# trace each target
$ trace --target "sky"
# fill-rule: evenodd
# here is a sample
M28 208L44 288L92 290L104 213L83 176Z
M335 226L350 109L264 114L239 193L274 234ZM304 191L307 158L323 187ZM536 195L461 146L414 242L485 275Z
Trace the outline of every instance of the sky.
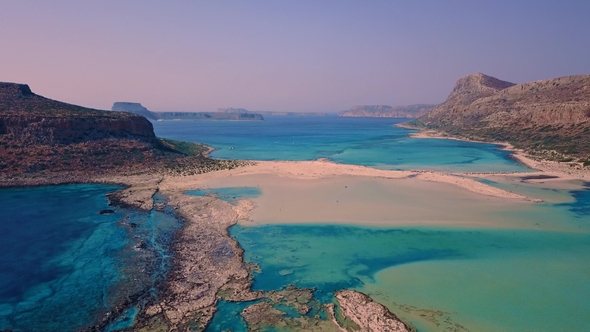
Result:
M416 1L277 0L269 1L162 1L140 0L62 1L0 0L0 81L28 84L35 93L54 99L93 108L110 109L115 101L139 102L152 111L214 111L221 106L263 111L337 112L358 105L401 105L444 102L459 77L478 72L516 83L580 74L590 74L590 0L575 0Z

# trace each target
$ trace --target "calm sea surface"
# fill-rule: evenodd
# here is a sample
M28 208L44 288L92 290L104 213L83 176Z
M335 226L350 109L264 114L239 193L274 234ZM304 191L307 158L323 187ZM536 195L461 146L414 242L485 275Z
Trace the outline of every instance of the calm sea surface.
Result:
M224 159L268 160L313 160L326 157L334 162L370 166L382 169L422 169L468 171L495 171L502 172L525 171L529 169L514 161L506 151L500 151L496 145L437 139L414 139L407 137L412 131L392 126L403 121L398 119L361 118L352 118L331 116L323 117L307 117L267 116L265 121L159 121L153 123L157 136L177 140L200 142L215 148L212 157Z
M564 199L562 203L536 204L527 217L542 216L543 223L554 222L556 232L527 229L394 228L329 225L298 225L234 226L229 231L245 250L245 260L260 264L262 272L254 276L254 289L271 290L294 284L301 287L314 287L316 295L323 302L331 301L334 289L351 288L366 292L423 331L443 331L448 328L482 331L590 331L590 215L590 190L581 189L573 191L551 190ZM102 185L70 185L17 189L0 189L0 244L0 329L19 331L74 331L91 323L129 296L154 296L153 285L164 277L168 268L168 244L173 233L181 224L169 214L153 211L144 213L116 208L115 213L99 215L99 211L109 208L104 194L118 187ZM220 158L278 160L311 160L325 157L337 162L366 165L387 169L431 169L485 171L527 171L494 145L444 140L407 138L408 131L391 126L395 121L383 119L269 117L265 122L158 122L154 124L158 137L202 142L216 148L213 156ZM246 330L239 312L248 304L221 302L209 330ZM215 195L232 202L242 197L254 197L265 193L237 187L191 192L196 195ZM110 331L129 326L138 307L132 307L121 319L108 327ZM531 191L543 189L522 188Z

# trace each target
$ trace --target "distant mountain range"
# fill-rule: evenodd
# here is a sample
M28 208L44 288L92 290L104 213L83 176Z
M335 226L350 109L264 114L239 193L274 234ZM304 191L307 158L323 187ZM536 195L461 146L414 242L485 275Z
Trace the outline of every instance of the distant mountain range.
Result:
M445 102L435 107L430 113L412 121L407 124L420 128L437 129L453 135L488 141L503 141L512 143L516 147L525 148L531 152L544 153L555 151L561 154L586 160L590 157L590 75L571 76L520 84L516 84L478 73L459 79L450 95Z
M368 117L391 118L416 118L425 115L437 105L425 104L413 104L415 105L401 106L396 106L394 107L386 105L365 105L353 106L350 110L339 112L337 116L346 117Z
M151 120L231 120L254 121L260 121L265 120L261 114L246 112L186 112L153 112L144 107L140 103L126 102L115 102L110 110L114 111L127 112L142 115Z
M269 111L258 111L254 112L241 108L218 108L217 112L229 113L252 114L258 114L274 116L327 116L329 113L307 112L291 112Z

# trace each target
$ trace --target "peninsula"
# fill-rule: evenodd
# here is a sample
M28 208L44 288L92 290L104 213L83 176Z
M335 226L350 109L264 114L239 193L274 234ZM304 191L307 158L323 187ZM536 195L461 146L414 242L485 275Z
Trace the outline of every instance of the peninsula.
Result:
M518 84L503 81L493 77L478 73L459 79L446 101L427 114L407 123L407 126L424 130L436 131L435 135L443 135L474 140L492 142L507 142L517 148L523 149L536 158L565 162L573 162L580 166L590 166L590 75L578 75Z

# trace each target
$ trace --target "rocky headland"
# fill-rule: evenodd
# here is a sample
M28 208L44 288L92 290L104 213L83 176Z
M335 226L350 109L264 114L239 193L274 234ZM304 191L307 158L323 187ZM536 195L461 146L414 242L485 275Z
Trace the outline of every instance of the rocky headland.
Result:
M520 84L506 82L483 74L477 73L459 79L450 95L445 102L437 106L428 114L409 122L409 126L420 129L435 130L450 136L490 142L507 142L519 149L523 149L534 157L564 162L575 162L583 166L590 166L590 75L577 75Z
M405 324L386 308L360 292L344 290L336 294L335 300L338 307L331 303L322 305L313 295L313 289L303 289L292 286L270 291L251 291L253 273L260 273L260 267L253 263L246 263L243 259L243 250L229 234L227 229L238 222L251 222L250 213L255 206L250 200L241 200L233 204L208 196L203 197L186 195L185 190L203 179L233 174L237 170L228 170L205 175L197 175L175 180L167 176L157 179L142 177L126 177L128 188L108 195L111 203L129 208L171 210L182 220L184 225L177 233L172 245L173 264L166 280L161 286L159 295L144 302L135 320L135 324L125 331L202 331L207 327L216 311L219 301L244 302L250 303L241 313L250 330L256 331L268 328L283 328L294 331L414 331L411 326ZM152 196L157 192L167 198L167 203L154 203ZM284 311L287 306L301 315L296 318ZM106 327L112 320L109 314L103 323ZM177 180L186 183L187 187L176 185ZM121 306L138 305L131 302ZM244 169L256 167L252 165Z
M374 105L366 105L354 106L348 110L339 112L337 116L346 117L367 117L390 118L417 118L426 114L432 110L437 105L423 104L416 104L412 105L402 106Z
M195 174L218 169L237 167L240 162L215 160L205 157L210 148L197 144L160 139L155 136L151 122L141 115L92 109L65 103L43 97L32 92L28 85L12 83L0 83L0 187L67 183L72 182L91 182L98 178L109 175L160 174Z

